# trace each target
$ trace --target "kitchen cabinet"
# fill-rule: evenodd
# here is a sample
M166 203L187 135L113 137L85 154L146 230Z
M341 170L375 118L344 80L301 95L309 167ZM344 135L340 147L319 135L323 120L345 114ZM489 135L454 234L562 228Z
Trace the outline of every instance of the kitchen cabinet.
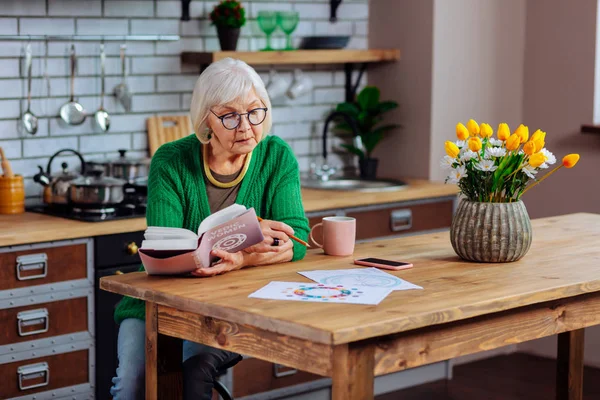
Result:
M34 395L38 398L59 398L67 396L77 399L93 397L95 363L94 332L94 296L92 282L92 239L87 239L70 240L0 248L0 319L2 326L0 333L0 375L5 379L0 387L0 398L7 399Z
M333 216L347 216L356 218L356 240L369 240L418 233L449 228L451 224L455 201L455 196L438 198L358 207L351 207L313 213L307 213L310 228L322 221L322 217ZM315 240L322 241L322 231L318 229L314 233ZM315 244L309 241L311 245Z

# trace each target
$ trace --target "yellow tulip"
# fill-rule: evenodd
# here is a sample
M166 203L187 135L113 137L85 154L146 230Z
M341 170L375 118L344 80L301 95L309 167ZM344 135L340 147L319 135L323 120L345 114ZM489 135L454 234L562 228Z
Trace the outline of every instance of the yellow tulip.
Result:
M539 129L531 136L531 141L535 142L537 151L539 151L544 148L545 144L545 140L546 132L544 132Z
M456 158L458 155L460 151L456 144L450 141L446 141L445 144L445 150L449 157L450 156L452 158Z
M528 140L529 136L529 131L528 127L521 124L514 133L518 135L520 139L520 143L524 143Z
M482 123L480 126L480 136L483 138L488 138L492 136L493 135L493 131L492 127L488 124L486 123Z
M545 155L542 153L537 153L530 156L528 162L532 167L536 168L543 164L547 159Z
M470 150L474 152L478 152L480 151L482 147L482 143L479 137L474 136L474 137L469 138L468 142L468 146Z
M581 155L577 154L570 154L564 157L563 156L562 164L567 168L571 168L575 166L579 160Z
M520 143L520 138L517 134L513 134L509 136L509 137L506 141L506 149L510 151L516 150L519 147Z
M527 142L526 142L524 146L523 147L523 151L529 156L531 156L537 152L537 148L536 143L531 140Z
M458 139L461 140L466 140L469 136L469 132L465 125L461 123L458 123L456 126L456 134Z
M499 140L506 141L510 136L511 135L509 126L505 123L500 123L498 129L497 133L498 137Z
M480 128L478 124L475 120L471 119L470 119L467 124L467 128L469 132L472 136L475 136L479 134L480 130Z

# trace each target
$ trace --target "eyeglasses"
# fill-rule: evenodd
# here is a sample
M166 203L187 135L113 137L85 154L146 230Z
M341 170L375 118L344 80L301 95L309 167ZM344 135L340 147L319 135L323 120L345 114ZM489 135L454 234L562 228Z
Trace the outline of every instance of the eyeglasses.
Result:
M251 125L258 125L262 123L265 119L268 108L257 108L245 113L241 113L233 112L225 114L221 116L218 115L211 110L211 111L216 117L220 119L224 127L229 130L233 130L239 127L241 123L241 119L243 115L247 115L248 121Z

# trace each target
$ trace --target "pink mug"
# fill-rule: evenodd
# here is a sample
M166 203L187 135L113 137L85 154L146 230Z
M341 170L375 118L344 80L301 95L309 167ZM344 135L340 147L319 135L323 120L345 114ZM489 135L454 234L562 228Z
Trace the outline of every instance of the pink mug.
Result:
M326 255L343 256L348 256L353 254L356 235L356 219L352 217L336 216L323 218L322 222L313 226L310 233L310 238L318 247L323 248ZM315 239L313 235L314 230L319 226L323 226L323 243L318 243Z

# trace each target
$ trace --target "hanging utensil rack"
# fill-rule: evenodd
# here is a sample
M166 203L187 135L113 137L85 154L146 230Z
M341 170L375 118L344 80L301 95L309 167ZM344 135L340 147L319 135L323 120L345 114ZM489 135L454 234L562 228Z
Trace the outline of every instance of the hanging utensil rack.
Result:
M31 41L95 41L99 42L104 41L106 42L111 41L168 41L178 41L181 37L178 35L0 35L0 41L18 40Z

